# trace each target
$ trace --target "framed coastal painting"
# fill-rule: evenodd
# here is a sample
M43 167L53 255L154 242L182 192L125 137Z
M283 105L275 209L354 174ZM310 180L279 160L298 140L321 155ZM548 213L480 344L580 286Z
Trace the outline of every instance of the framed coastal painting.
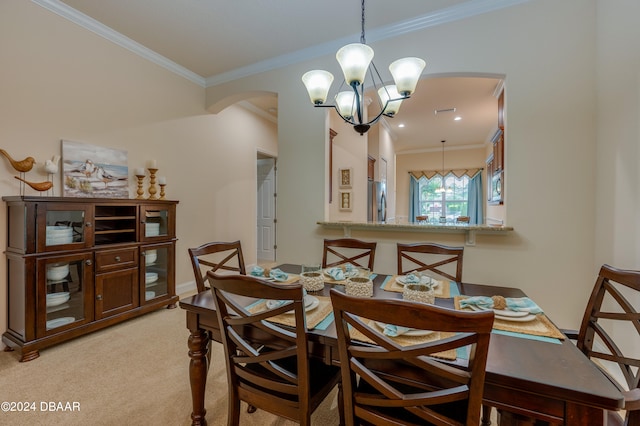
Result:
M107 198L129 198L128 165L127 151L98 146L66 140L62 140L62 153L63 167L62 180L64 197Z

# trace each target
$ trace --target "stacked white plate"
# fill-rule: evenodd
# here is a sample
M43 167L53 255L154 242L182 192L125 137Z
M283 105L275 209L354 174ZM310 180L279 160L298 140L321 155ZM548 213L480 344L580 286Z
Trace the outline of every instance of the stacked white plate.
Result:
M46 295L46 305L47 307L51 307L58 306L66 302L70 299L70 293L68 292L58 292L56 293L51 293Z
M73 229L69 226L46 226L46 245L55 245L68 244L73 242Z
M157 281L158 279L158 273L152 272L147 272L145 275L145 283L148 285L153 283Z
M158 236L160 233L160 225L159 223L147 222L145 225L145 236Z
M69 263L64 263L66 264L52 265L47 267L46 276L48 280L55 281L59 281L65 279L69 274Z

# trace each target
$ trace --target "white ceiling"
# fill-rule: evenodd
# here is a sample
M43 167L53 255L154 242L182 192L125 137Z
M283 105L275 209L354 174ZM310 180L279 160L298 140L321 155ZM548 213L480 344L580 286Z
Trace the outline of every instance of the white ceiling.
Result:
M208 86L244 75L333 52L343 44L359 41L361 4L356 0L328 0L316 1L282 0L33 0L38 3L115 41L137 44L179 69ZM493 93L500 80L494 78L428 78L422 80L411 99L404 102L396 118L387 121L395 138L398 151L434 148L440 149L440 140L447 140L447 145L472 146L485 142L497 126L497 101ZM513 5L528 0L402 0L401 4L392 1L370 0L366 5L366 40L371 42L407 32L411 28L422 28ZM253 105L273 117L278 116L274 98L252 100ZM453 123L451 113L434 115L434 109L454 108L463 119ZM401 130L395 126L403 122L407 126ZM301 96L307 96L301 85Z

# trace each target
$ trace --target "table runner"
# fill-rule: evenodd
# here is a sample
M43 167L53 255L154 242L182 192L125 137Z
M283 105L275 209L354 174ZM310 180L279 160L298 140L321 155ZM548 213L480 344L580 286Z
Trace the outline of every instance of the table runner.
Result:
M494 320L493 329L537 336L551 337L563 340L566 338L564 334L560 332L554 324L543 314L536 314L536 319L526 322L519 322L502 320L497 318ZM459 301L469 296L455 296L454 299L455 310L472 311L471 309L461 309L460 306Z
M442 298L451 298L450 284L448 280L435 280L439 282L439 285L434 289L435 297ZM388 278L383 284L381 288L386 291L390 291L402 293L404 288L404 286L400 284L396 281L397 275L393 275Z
M425 336L412 336L402 335L395 337L389 337L402 346L405 347L444 339L455 335L455 333L434 332ZM374 344L369 338L354 328L350 328L351 339L359 341ZM457 357L456 349L452 349L434 354L432 355L441 358L451 360L455 360ZM378 331L380 328L370 322L368 324Z
M326 317L333 312L331 302L329 298L324 296L315 296L319 301L318 307L306 313L307 329L311 330L317 327L321 324ZM295 316L293 314L283 314L270 318L269 321L283 325L294 327L295 325ZM247 311L251 313L256 313L266 309L266 300L262 299L246 307Z

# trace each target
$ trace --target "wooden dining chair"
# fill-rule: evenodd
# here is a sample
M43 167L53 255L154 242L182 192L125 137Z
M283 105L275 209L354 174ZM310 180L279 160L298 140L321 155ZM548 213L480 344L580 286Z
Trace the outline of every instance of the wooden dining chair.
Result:
M396 299L373 299L349 296L332 288L330 293L337 330L339 358L342 372L345 424L349 426L362 423L375 425L426 424L469 425L477 426L480 422L487 356L494 315L492 311L476 312L463 312L427 304ZM417 342L405 347L381 331L386 324L434 331L434 339L426 342ZM456 365L441 358L444 352L458 356L458 350L466 355L459 355ZM361 343L364 335L371 343ZM439 333L448 333L445 337Z
M189 248L188 251L193 268L198 292L204 291L208 288L206 284L206 273L210 271L214 272L229 271L233 273L245 275L246 272L240 240L233 242L210 242L195 248Z
M302 425L310 425L310 417L313 412L340 381L340 369L310 357L303 299L303 287L298 284L284 286L267 282L251 276L217 275L209 271L207 275L212 289L225 353L229 399L228 404L228 425L240 424L240 401L245 401L249 405L298 422ZM277 301L276 307L266 307L256 312L247 311L247 298L252 301ZM291 315L295 320L295 327L283 326L269 320L282 315Z
M636 351L640 345L640 314L638 310L640 303L640 271L618 269L605 264L601 268L586 308L579 331L563 330L568 337L576 341L577 346L621 391L625 397L625 415L611 411L607 411L608 425L636 426L640 425L640 392L639 381L640 357Z
M464 247L453 247L432 243L423 243L409 244L397 243L397 272L399 275L406 274L413 271L430 271L441 277L458 282L462 282L462 274ZM445 271L442 267L449 264L449 269Z
M373 271L374 266L375 254L377 242L367 242L350 238L341 239L324 239L324 245L322 263L322 268L337 266L349 263L353 264L357 266L365 267Z

